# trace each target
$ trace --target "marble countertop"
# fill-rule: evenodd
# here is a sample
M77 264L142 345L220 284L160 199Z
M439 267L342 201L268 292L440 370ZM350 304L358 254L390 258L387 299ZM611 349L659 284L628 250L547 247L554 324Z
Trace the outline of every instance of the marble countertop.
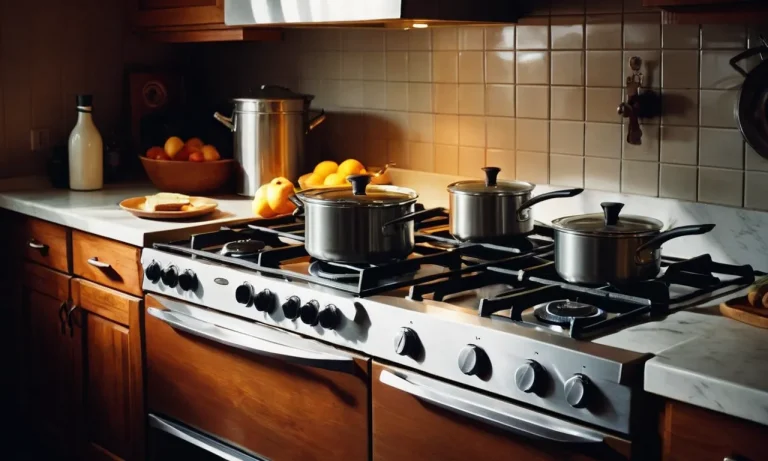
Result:
M234 196L211 197L218 201L219 208L212 214L186 220L153 220L138 218L118 207L120 201L127 198L154 194L158 191L148 184L119 185L108 185L100 191L82 192L52 188L33 179L24 182L19 180L0 182L0 207L48 221L130 244L143 247L158 242L185 238L192 233L218 229L221 225L253 218L251 203L251 199Z
M719 315L719 304L723 299L708 301L703 305L675 313L662 320L639 325L599 339L594 342L635 351L654 354L645 367L644 388L648 392L762 424L768 425L768 330L758 328ZM744 291L732 294L725 299L744 294Z

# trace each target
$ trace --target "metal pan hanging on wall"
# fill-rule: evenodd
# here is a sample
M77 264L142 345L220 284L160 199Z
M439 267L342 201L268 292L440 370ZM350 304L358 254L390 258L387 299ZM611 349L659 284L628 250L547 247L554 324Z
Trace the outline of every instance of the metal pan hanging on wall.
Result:
M768 60L763 60L753 69L749 72L739 65L739 62L757 55L768 56L768 44L761 36L762 46L751 48L730 59L730 63L733 68L745 77L734 110L738 126L746 142L762 157L768 158Z

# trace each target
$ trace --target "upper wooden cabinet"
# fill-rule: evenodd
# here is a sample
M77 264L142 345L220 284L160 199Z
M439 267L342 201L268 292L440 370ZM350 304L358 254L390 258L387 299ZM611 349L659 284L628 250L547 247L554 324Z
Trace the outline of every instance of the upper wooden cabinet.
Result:
M157 41L172 42L200 42L223 41L265 40L280 40L282 35L280 30L256 28L228 27L224 24L224 0L128 0L134 2L134 25L145 35Z
M750 23L761 24L768 21L768 2L760 0L643 0L643 5L649 7L660 7L662 11L662 19L665 24L727 24L731 23L738 24Z

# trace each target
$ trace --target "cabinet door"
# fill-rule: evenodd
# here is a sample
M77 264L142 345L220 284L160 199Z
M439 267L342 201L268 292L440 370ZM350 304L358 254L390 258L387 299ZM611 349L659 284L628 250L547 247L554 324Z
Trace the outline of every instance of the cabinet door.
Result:
M74 321L75 335L79 340L80 352L77 373L82 378L81 397L82 433L80 437L84 459L141 459L143 451L143 428L144 416L142 391L140 326L141 300L85 280L75 279L72 283L72 301L78 308Z
M69 277L29 262L24 268L24 284L22 292L22 307L25 323L25 360L24 407L30 423L29 427L40 432L36 435L45 446L55 451L57 459L70 456L74 446L76 398L74 391L76 384L73 367L74 355L74 342L66 323Z
M223 0L139 0L135 17L135 22L138 27L145 28L157 28L183 26L224 25L224 17Z

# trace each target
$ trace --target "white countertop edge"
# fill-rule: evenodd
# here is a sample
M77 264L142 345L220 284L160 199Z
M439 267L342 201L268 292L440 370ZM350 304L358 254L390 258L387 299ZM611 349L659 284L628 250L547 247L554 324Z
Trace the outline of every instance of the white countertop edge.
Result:
M711 376L704 375L676 367L667 363L665 357L658 356L653 358L646 363L644 377L644 388L646 392L747 420L768 426L768 393Z

